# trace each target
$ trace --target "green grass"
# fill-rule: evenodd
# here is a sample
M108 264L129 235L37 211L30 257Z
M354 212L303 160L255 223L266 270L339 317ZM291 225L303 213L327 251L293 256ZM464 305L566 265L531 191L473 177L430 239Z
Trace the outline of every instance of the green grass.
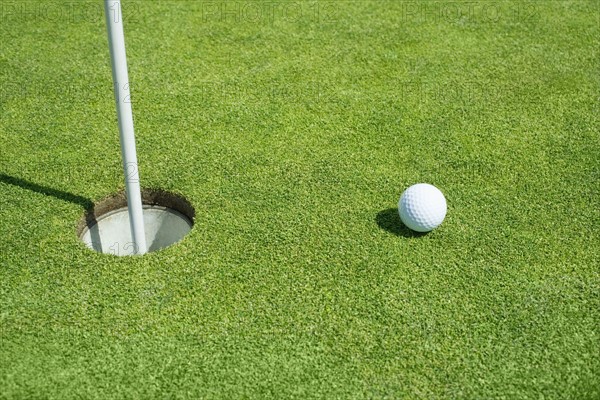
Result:
M50 3L55 11L44 13L42 4L4 1L0 4L0 285L0 399L388 398L393 399L600 399L600 233L600 121L600 13L598 1L472 2L331 1L298 3L284 14L271 8L284 3L171 1L126 3L125 27L142 184L181 193L196 206L196 225L188 237L176 246L141 257L118 257L93 253L77 240L75 229L86 205L124 188L102 2ZM445 193L450 208L441 228L425 236L413 236L399 221L394 208L403 189L416 182L432 182Z

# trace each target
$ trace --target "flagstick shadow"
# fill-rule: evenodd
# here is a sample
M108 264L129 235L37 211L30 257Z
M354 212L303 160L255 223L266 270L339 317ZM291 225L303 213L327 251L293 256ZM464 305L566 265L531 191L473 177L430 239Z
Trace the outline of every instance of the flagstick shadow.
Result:
M23 179L4 174L0 174L0 183L5 183L48 196L51 196L57 199L79 205L86 210L89 210L93 208L94 204L90 199L78 195L31 182Z

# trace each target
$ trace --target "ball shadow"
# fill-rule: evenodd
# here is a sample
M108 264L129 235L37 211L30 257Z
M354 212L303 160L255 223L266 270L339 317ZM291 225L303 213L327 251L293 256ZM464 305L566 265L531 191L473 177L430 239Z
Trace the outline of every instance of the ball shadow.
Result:
M412 238L425 236L428 232L417 232L410 229L401 221L397 208L389 208L381 211L377 214L375 219L378 226L382 229L397 236L402 237Z

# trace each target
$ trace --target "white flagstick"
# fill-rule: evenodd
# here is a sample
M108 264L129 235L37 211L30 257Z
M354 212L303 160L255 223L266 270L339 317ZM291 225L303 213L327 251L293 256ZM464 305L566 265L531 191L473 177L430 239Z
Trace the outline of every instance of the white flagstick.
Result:
M122 17L120 0L105 0L105 9L111 60L120 135L120 139L129 215L132 239L135 245L134 253L143 254L147 252L143 217L143 213L137 161L129 83L126 58Z

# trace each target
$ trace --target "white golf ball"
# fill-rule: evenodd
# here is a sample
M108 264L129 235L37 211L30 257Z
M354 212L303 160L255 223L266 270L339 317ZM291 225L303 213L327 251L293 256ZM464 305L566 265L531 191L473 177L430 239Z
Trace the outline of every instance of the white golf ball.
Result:
M409 228L418 232L428 232L439 226L443 221L446 215L447 209L446 199L443 194L439 189L432 185L424 183L420 183L411 186L405 190L400 199L398 204L398 208L401 220Z

